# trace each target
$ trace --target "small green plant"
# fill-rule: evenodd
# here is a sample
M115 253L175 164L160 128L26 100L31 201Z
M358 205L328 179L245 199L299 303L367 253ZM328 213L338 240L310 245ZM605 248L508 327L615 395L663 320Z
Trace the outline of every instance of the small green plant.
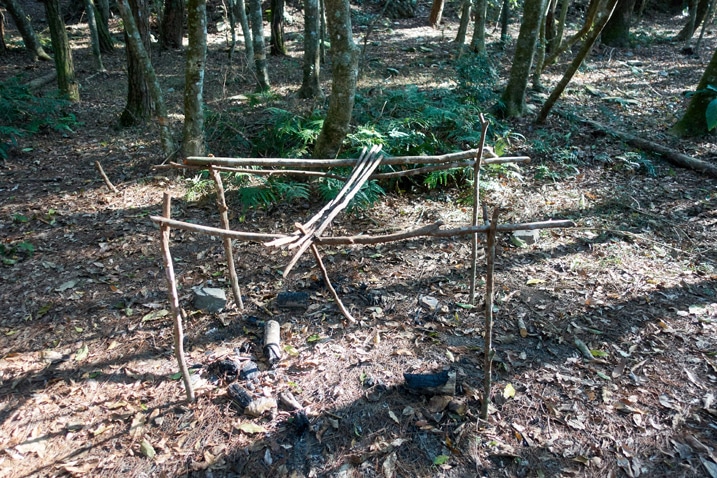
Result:
M31 242L24 241L7 244L0 244L0 260L5 265L13 265L24 258L33 256L36 248Z
M239 188L237 192L237 198L241 205L246 208L265 207L278 202L292 202L298 200L308 200L310 196L310 189L307 184L276 177L262 177L256 179L256 183Z
M706 107L705 115L708 131L712 131L717 125L717 87L713 85L709 84L706 88L694 91L687 94L687 96L693 96L699 94L706 95L712 98Z
M385 193L377 181L370 180L366 182L352 199L347 208L348 212L362 211L368 209L374 205ZM324 201L330 201L336 197L345 184L344 181L333 178L322 178L318 183L318 189Z
M7 158L9 149L17 143L17 139L35 134L45 129L67 132L73 132L72 128L80 124L73 115L64 111L64 107L68 105L67 101L55 98L49 98L34 96L16 77L0 83L0 158Z
M264 130L254 138L253 154L257 156L270 157L298 158L305 157L309 155L311 145L315 142L323 125L323 114L317 109L307 116L301 116L280 108L270 107L265 110L269 115L269 120Z

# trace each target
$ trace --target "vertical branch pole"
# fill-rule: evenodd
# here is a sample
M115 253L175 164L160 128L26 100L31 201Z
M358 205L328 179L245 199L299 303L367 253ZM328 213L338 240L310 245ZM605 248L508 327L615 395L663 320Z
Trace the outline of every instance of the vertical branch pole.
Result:
M232 243L231 238L224 237L223 242L232 291L237 306L240 310L244 309L238 282L233 256ZM228 208L226 204L224 189L220 173L210 166L210 172L217 188L217 196L216 201L220 216L222 227L226 230L230 230L230 226L227 212Z
M187 398L191 403L196 399L187 365L183 347L183 340L184 336L182 322L182 317L176 285L172 259L169 247L170 229L168 225L163 224L161 227L161 244L168 288L168 293L174 326L174 341L175 353L185 387ZM171 213L171 196L165 192L163 198L163 217L170 219Z
M487 234L486 255L486 281L485 304L484 358L484 390L480 416L481 420L487 420L488 412L488 406L490 402L491 390L492 361L494 354L492 347L493 307L495 248L496 230L498 217L500 210L496 207L493 212L489 230Z
M481 113L480 117L481 125L481 137L478 149L478 154L475 161L474 170L474 180L473 197L474 201L472 219L472 226L478 226L478 213L480 206L480 169L486 137L487 130L489 123ZM471 270L469 300L471 304L475 304L475 295L477 271L478 232L472 235Z

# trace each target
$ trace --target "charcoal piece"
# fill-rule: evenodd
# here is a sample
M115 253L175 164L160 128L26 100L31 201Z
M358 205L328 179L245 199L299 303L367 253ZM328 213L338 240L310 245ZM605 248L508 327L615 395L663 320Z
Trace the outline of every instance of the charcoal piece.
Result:
M237 362L231 359L224 359L216 361L209 365L208 370L210 374L223 379L228 382L236 380L239 375L241 367Z
M293 416L291 422L294 426L298 434L302 434L310 428L310 423L308 418L306 414L303 410L298 410Z
M258 377L260 372L255 362L250 361L246 361L243 365L239 373L239 380L254 380Z
M445 370L441 372L428 374L412 374L404 373L405 384L409 391L427 395L454 395L456 388L456 372L453 370Z
M304 292L280 292L277 296L275 302L276 306L280 308L308 308L309 294Z
M249 406L253 401L253 399L249 392L236 383L229 385L228 390L227 390L230 397L240 406L242 410Z
M248 325L253 326L260 327L264 326L265 321L257 317L253 316L247 316L245 319Z

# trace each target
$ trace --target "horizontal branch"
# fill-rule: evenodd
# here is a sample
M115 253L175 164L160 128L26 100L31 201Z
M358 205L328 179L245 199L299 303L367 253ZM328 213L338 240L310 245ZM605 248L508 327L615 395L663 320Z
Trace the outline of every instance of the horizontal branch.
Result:
M474 234L487 234L489 225L471 226L441 230L441 221L412 230L392 234L373 236L364 235L350 236L317 237L313 240L318 244L323 245L374 244L391 242L419 237L450 237ZM269 240L290 237L286 234L250 233L223 229L168 219L160 216L150 216L151 220L160 225L167 225L174 228L244 241L250 241L263 242ZM569 220L551 220L539 222L497 225L497 232L509 232L519 230L529 230L574 227L574 223Z
M182 167L200 167L204 168L210 165L225 167L246 167L251 166L274 167L305 168L318 168L355 167L357 159L353 158L343 159L305 159L283 158L234 158L212 157L187 157L183 163ZM401 165L446 163L464 160L475 159L478 152L477 148L469 150L441 155L431 156L384 157L380 165ZM486 149L485 154L493 157L484 158L483 163L488 164L522 161L526 161L527 157L495 157L494 153Z

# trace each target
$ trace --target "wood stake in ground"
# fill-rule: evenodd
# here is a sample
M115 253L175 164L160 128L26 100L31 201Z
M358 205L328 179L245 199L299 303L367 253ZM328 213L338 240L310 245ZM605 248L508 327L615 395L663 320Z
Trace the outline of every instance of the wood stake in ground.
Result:
M483 154L482 154L485 143L486 135L489 122L485 120L483 114L480 115L481 127L481 136L477 155L474 166L474 174L473 197L474 201L472 215L472 226L478 226L478 213L480 206L480 168ZM472 248L471 257L470 293L469 291L470 304L475 304L475 295L477 271L478 239L478 234L477 232L472 235L471 242Z
M240 310L244 310L243 302L241 296L233 255L232 242L231 238L227 237L223 237L223 244L225 252L232 291L237 306ZM216 201L220 216L222 227L227 230L231 230L228 217L228 208L226 203L224 189L220 173L210 166L209 170L216 185L217 191L217 196Z
M491 392L492 361L494 354L492 347L493 307L494 277L495 249L496 231L499 212L499 208L495 208L493 212L486 240L486 278L485 304L485 320L484 343L484 390L480 418L487 421Z
M168 287L168 293L174 328L174 342L175 354L183 380L188 401L192 402L195 401L195 395L191 381L191 377L187 365L183 345L184 333L183 335L182 315L179 303L178 290L177 292L173 262L169 246L170 232L170 227L165 224L161 224L161 243L163 259ZM163 196L163 216L168 219L171 217L171 196L165 192Z
M106 185L112 192L117 193L118 191L116 187L114 186L105 173L99 161L95 161L95 166L97 170L103 179Z

